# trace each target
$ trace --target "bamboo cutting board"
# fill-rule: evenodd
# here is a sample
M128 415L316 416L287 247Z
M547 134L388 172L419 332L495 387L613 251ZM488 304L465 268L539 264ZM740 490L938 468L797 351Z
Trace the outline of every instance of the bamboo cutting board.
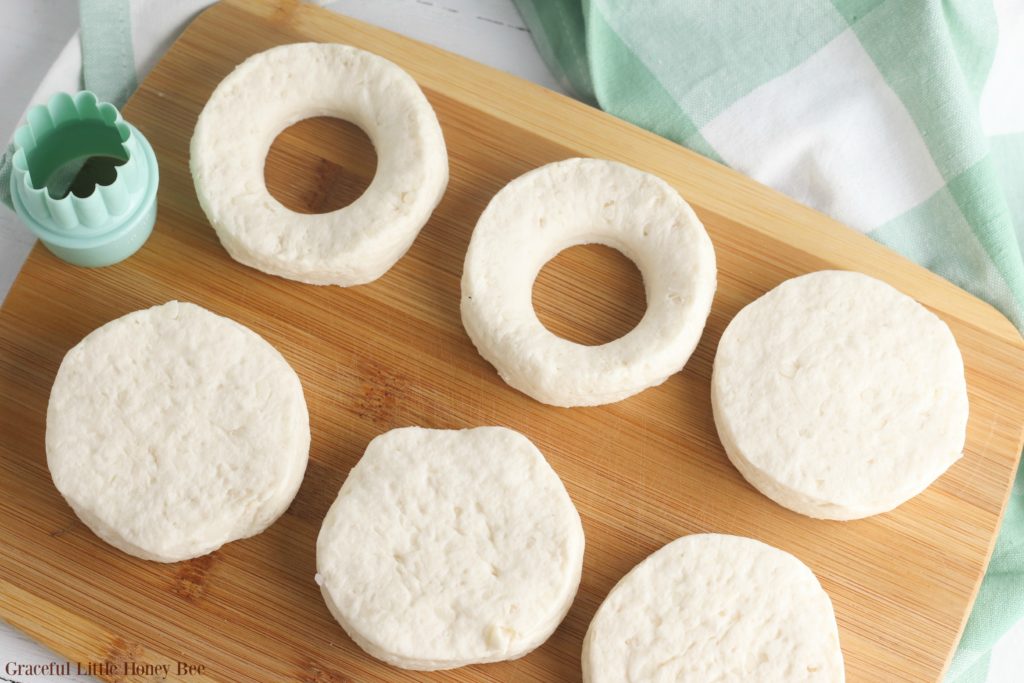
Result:
M711 531L748 535L790 551L810 565L834 601L849 681L937 681L950 658L984 570L1021 448L1024 396L1024 353L1017 331L993 309L851 230L672 143L531 84L376 28L297 3L233 0L201 14L150 75L124 111L152 142L160 162L159 221L141 252L115 267L89 271L66 266L37 245L0 314L0 390L3 457L0 466L0 613L6 620L114 681L127 669L177 675L180 662L203 670L182 675L188 681L578 681L581 643L588 622L614 582L647 554L682 534ZM79 523L50 483L42 444L47 394L63 354L89 331L117 316L175 298L192 301L253 328L281 350L302 378L310 410L313 441L308 474L290 510L265 533L188 562L164 565L136 560L102 543ZM532 438L562 477L582 516L588 544L581 590L565 622L545 645L519 661L428 675L389 668L359 651L330 616L314 582L314 536L341 483L372 437L392 427L414 425L450 428L502 423ZM724 456L712 423L708 385L715 346L727 322L743 306L788 277L822 268L855 269L883 279L928 305L950 325L963 351L972 406L965 457L924 493L891 513L849 524L810 520L779 507L748 486ZM661 386L612 406L567 410L540 405L506 386L472 348L459 319L459 277L472 226L488 200L502 185L530 168L570 156L610 157L655 173L676 186L705 222L719 256L719 288L704 337L688 366ZM197 205L187 164L189 138L198 113L217 82L248 55L281 43L306 40L345 42L382 54L412 72L436 109L449 146L452 179L446 196L407 256L376 283L350 289L308 286L261 274L229 259ZM578 246L546 266L533 292L538 312L552 330L585 344L608 341L636 324L643 308L642 280L629 262L612 250ZM357 197L375 171L371 145L354 126L315 118L281 134L267 159L267 185L287 206L304 211L329 211Z

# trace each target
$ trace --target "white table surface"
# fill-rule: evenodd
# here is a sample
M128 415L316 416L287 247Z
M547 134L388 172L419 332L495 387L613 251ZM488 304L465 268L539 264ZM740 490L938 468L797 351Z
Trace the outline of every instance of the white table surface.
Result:
M350 15L443 48L555 89L561 90L543 64L510 0L337 0L329 6ZM72 0L0 0L0 138L6 140L20 121L23 112L43 75L77 28L77 3ZM89 676L12 678L3 671L8 662L27 663L62 662L66 660L0 620L0 680L74 682L94 681ZM35 240L11 211L0 204L0 302L6 296ZM993 653L988 683L1017 683L1024 680L1024 621L1005 637Z

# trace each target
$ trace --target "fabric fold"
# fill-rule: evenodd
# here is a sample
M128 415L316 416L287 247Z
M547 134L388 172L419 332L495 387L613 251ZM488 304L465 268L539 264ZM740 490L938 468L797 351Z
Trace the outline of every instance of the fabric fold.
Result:
M951 0L941 3L910 3L899 0L797 0L783 5L765 0L723 0L713 3L630 2L626 0L514 0L550 70L585 101L733 168L851 226L995 306L1021 330L1024 326L1024 94L1019 82L1019 46L1024 44L1024 4L1016 0ZM985 679L991 647L1024 615L1024 498L1020 471L986 575L947 678L962 683Z

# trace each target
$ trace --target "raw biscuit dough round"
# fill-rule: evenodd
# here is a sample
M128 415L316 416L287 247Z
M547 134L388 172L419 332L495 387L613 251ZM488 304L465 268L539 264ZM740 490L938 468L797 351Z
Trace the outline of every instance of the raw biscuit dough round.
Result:
M435 670L519 658L544 642L564 618L578 589L585 543L580 518L563 485L540 451L523 435L501 426L460 430L437 430L412 427L392 430L373 439L346 480L325 519L317 541L317 579L329 609L351 638L368 653L394 666L419 670Z
M618 582L598 609L588 629L583 645L582 664L584 683L619 683L623 681L748 681L762 683L793 683L798 682L841 683L844 679L843 661L832 603L809 568L791 554L749 538L717 534L697 534L674 540L649 556Z
M246 327L192 304L174 301L120 317L93 331L64 356L49 397L45 438L47 462L54 484L81 520L102 539L130 554L145 559L172 563L206 554L225 543L261 532L283 513L297 493L307 462L310 439L308 414L299 379L287 362L271 345Z
M227 251L236 261L268 273L312 284L358 285L380 278L408 249L442 197L448 181L448 162L444 139L434 111L413 78L392 62L366 51L340 44L300 43L276 47L249 57L221 82L210 97L198 119L191 142L190 165L199 202ZM264 181L264 162L271 144L280 132L299 120L319 116L337 117L358 125L372 141L377 153L377 171L367 190L350 205L328 213L311 215L292 212L270 195Z
M616 162L594 159L571 159L542 166L510 182L492 199L474 229L464 266L461 310L464 327L481 355L491 363L507 383L542 403L566 407L612 403L659 384L684 366L702 334L716 286L716 262L711 240L691 208L672 187L658 177ZM543 265L565 248L593 242L616 248L635 263L643 276L648 307L639 324L623 337L599 346L584 346L553 335L537 318L532 302L532 286Z
M718 432L729 459L752 485L784 507L815 518L849 520L887 512L921 492L961 456L965 440L968 404L962 357L949 327L920 304L881 281L856 272L821 271L788 280L744 308L729 324L719 343L712 376L712 404Z

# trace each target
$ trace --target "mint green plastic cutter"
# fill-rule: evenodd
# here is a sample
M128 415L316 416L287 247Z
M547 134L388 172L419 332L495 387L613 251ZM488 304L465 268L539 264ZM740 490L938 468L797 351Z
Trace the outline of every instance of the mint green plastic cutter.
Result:
M45 105L34 106L28 111L25 124L14 135L15 152L12 160L11 189L13 205L19 216L53 254L74 265L96 267L117 263L137 251L151 234L156 214L156 193L159 175L155 154L145 137L123 118L114 105L99 101L91 91L81 91L74 95L58 93ZM84 160L97 158L108 159L107 177L98 179L94 187L77 197L75 185L67 193L61 188L55 192L53 186L62 169L79 167Z

